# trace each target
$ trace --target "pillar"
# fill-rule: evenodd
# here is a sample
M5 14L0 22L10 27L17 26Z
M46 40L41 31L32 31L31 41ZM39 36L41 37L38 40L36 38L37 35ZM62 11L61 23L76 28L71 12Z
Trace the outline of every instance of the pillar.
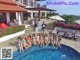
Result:
M22 22L21 19L22 21L21 14L20 12L16 12L16 20L17 20L19 25L22 25Z
M21 14L21 19L22 25L24 23L23 14L22 12Z
M45 19L47 16L47 11L45 11Z
M28 6L30 6L30 2L29 1L31 0L28 0Z
M38 20L40 20L40 9L38 12Z
M16 13L16 21L18 21L19 20L18 13L17 11Z
M33 12L31 12L31 19L33 19Z
M10 21L10 16L9 12L6 12L6 13L7 25Z
M42 16L42 12L40 12L40 19Z
M19 19L19 25L22 25L21 17L21 13L20 12L18 13Z
M33 0L33 7L35 7L35 0Z
M23 4L23 0L22 0L22 4Z

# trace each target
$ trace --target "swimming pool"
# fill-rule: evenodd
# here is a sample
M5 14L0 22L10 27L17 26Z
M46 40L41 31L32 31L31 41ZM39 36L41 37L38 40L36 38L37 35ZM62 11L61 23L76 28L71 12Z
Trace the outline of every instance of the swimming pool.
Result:
M75 50L68 46L62 44L60 48L57 49L57 48L50 45L46 47L44 46L45 47L34 46L26 51L26 50L22 53L21 54L17 51L13 53L13 60L80 60L80 53L79 53Z

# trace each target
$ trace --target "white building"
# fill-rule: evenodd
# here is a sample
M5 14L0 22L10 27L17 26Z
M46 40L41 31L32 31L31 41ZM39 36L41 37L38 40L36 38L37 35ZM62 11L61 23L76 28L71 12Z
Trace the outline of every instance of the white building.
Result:
M15 0L24 5L25 5L26 10L27 8L27 13L25 13L26 17L28 16L28 19L33 19L38 16L39 10L37 9L41 6L38 6L37 1L38 0ZM42 12L44 15L45 18L47 16L47 12L50 11L54 11L52 10L44 8L46 9L44 9L40 8L41 12L40 10L40 15L42 18Z

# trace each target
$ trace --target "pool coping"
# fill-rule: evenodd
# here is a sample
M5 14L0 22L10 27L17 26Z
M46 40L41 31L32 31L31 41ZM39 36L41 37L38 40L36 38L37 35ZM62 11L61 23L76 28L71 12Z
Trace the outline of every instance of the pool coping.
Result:
M68 46L72 48L78 52L80 53L80 49L77 48L69 44L61 43Z

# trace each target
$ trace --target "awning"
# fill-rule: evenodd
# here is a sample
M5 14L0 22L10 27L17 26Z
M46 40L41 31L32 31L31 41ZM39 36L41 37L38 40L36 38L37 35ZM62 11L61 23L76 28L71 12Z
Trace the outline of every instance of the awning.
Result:
M19 6L15 5L3 4L1 2L0 7L0 12L27 12L26 9L23 8Z

